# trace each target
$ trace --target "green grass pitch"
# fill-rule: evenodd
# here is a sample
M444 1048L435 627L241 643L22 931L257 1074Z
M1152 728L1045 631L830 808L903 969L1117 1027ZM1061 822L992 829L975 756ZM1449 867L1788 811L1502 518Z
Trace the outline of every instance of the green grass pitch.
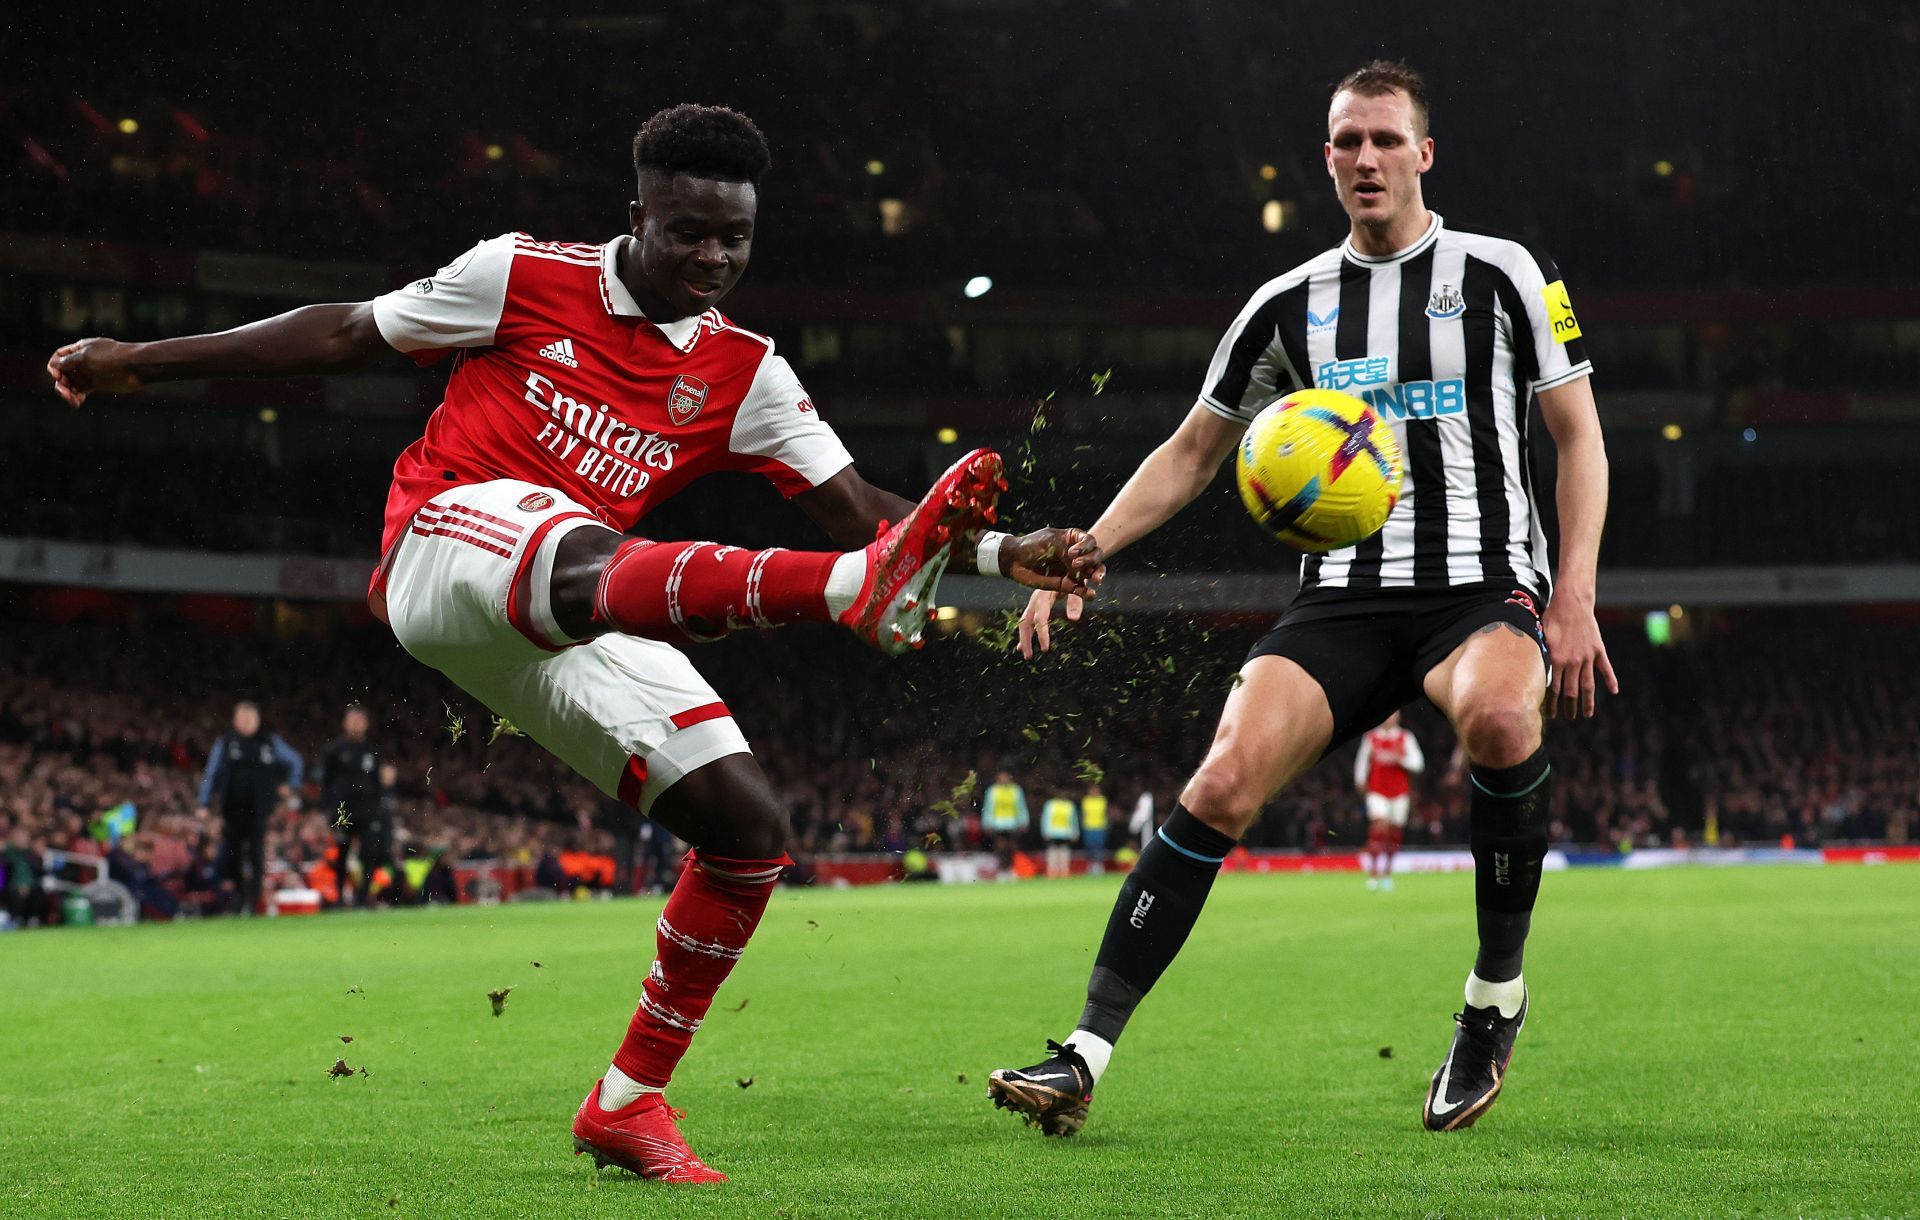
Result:
M1426 1134L1416 1112L1447 1041L1472 945L1469 877L1407 877L1393 894L1367 894L1356 876L1224 877L1191 943L1131 1027L1081 1137L1048 1142L984 1101L987 1071L1028 1062L1070 1026L1117 879L782 893L696 1042L672 1093L693 1146L734 1179L722 1188L661 1188L570 1156L568 1121L625 1028L648 957L659 899L64 931L0 936L0 1214L32 1216L1381 1215L1920 1215L1920 868L1895 866L1570 873L1548 876L1529 957L1535 1004L1501 1100L1472 1131ZM496 1019L486 993L508 985L513 991ZM336 1057L368 1074L329 1078Z

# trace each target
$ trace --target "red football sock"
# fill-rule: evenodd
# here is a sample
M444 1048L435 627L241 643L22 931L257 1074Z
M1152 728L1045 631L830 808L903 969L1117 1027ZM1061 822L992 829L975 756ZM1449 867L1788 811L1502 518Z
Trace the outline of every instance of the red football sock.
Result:
M757 926L789 857L767 860L737 860L696 852L692 852L657 924L657 955L643 987L642 999L612 1064L629 1077L650 1088L665 1088L705 1016L720 985L724 982Z
M839 554L781 550L752 551L708 542L662 542L634 539L622 542L601 573L594 619L623 633L672 642L714 640L732 630L806 620L830 621L826 595L828 577Z

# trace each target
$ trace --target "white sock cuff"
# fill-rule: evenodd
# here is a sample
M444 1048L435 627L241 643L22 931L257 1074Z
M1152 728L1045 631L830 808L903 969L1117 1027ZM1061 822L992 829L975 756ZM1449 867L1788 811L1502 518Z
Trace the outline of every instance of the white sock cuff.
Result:
M1468 1005L1479 1008L1497 1007L1503 1017L1510 1019L1517 1014L1526 995L1523 977L1517 976L1511 980L1503 982L1489 982L1470 972L1465 987L1465 1000Z
M1103 1038L1083 1029L1077 1029L1061 1044L1071 1048L1085 1060L1096 1084L1109 1064L1115 1046Z
M829 614L837 619L853 606L865 587L868 568L867 556L863 550L843 553L833 564L826 583L825 600Z
M601 1109L609 1111L622 1109L649 1093L664 1092L661 1088L644 1085L628 1076L615 1066L609 1065L601 1085L599 1102Z

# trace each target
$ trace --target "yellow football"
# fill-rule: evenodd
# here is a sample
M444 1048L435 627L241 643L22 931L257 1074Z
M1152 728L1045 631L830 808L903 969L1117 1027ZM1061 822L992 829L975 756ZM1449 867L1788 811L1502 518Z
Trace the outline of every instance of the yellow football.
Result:
M1310 389L1292 392L1264 409L1249 426L1240 446L1235 470L1241 498L1253 518L1273 536L1303 551L1325 552L1356 544L1382 529L1398 499L1404 470L1399 445L1387 423L1362 400L1336 390Z

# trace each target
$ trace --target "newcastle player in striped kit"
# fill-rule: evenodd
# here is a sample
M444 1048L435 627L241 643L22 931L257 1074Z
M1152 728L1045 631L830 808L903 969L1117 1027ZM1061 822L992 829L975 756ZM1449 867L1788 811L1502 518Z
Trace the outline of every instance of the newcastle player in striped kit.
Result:
M1078 1025L1042 1064L991 1074L992 1097L1058 1136L1077 1131L1127 1020L1187 939L1223 859L1275 794L1328 753L1422 694L1454 723L1472 765L1471 827L1479 942L1450 1046L1422 1107L1426 1127L1448 1131L1472 1124L1496 1099L1529 1003L1520 964L1546 852L1550 769L1543 741L1542 705L1550 687L1554 714L1592 715L1598 684L1618 690L1594 617L1595 565L1606 501L1607 465L1578 324L1554 264L1532 245L1445 220L1425 207L1420 176L1434 164L1423 79L1406 65L1377 60L1342 80L1332 97L1324 162L1352 226L1347 241L1260 288L1219 345L1198 403L1172 437L1150 455L1091 530L1112 555L1159 526L1206 488L1259 409L1298 387L1334 388L1365 398L1392 423L1407 459L1403 495L1382 532L1361 545L1304 561L1301 592L1278 624L1254 648L1227 700L1211 750L1126 882L1104 935ZM1527 457L1529 404L1536 401L1559 453L1560 576L1552 586ZM1036 592L1020 625L1021 650L1046 649L1054 594Z

